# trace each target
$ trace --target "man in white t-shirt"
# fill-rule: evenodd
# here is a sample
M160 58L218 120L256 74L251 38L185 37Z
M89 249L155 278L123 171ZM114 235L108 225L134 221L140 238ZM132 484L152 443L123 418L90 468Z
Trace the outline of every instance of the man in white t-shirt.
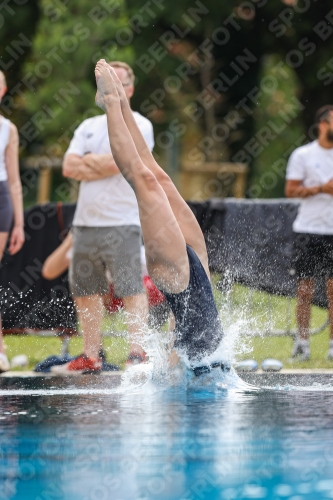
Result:
M137 201L133 190L120 173L114 161L110 148L106 115L100 115L86 120L78 127L66 153L63 166L63 176L81 181L76 210L73 222L73 254L70 267L69 279L82 327L84 346L84 353L66 366L64 370L71 371L98 371L102 365L99 353L101 341L101 325L103 313L103 297L109 293L109 285L106 276L106 269L110 272L115 295L122 298L127 315L127 324L130 335L130 349L129 362L145 360L145 354L140 344L140 333L146 324L148 308L147 297L143 290L142 273L140 262L141 232ZM134 75L132 69L124 62L111 62L125 90L126 96L130 100L134 91ZM150 121L137 112L132 113L150 149L154 146L153 128Z
M318 139L304 146L297 148L290 157L287 169L286 196L293 198L302 198L301 203L293 227L295 235L294 244L296 274L298 279L297 298L297 319L299 335L295 342L293 353L293 357L300 355L302 360L310 359L309 338L309 330L311 305L314 289L314 282L317 277L325 277L330 319L330 341L328 355L328 359L333 360L333 105L325 105L317 111L315 119L318 129Z

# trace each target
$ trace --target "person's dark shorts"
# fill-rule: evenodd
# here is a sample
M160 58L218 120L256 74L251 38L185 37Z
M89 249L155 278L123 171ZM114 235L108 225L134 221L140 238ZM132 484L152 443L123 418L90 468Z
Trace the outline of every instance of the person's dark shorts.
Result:
M71 291L74 297L88 296L97 294L104 295L109 294L109 283L106 276L106 269L110 271L115 296L119 298L136 295L143 293L142 268L140 259L141 243L141 230L139 226L129 226L105 227L73 227L73 253L70 265L69 278Z
M297 278L316 278L318 277L333 278L333 235L325 235L302 233L294 233L294 267Z
M12 226L13 220L13 214L14 216L12 202L7 181L0 181L0 232L4 232L6 233L10 231Z

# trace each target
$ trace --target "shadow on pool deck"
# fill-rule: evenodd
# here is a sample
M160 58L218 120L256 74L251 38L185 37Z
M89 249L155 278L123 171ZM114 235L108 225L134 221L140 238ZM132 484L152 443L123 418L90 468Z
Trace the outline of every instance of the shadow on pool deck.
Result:
M108 388L106 389L114 388L120 385L122 372L106 372L96 375L90 375L74 374L63 376L48 374L40 374L33 372L26 371L20 372L7 372L0 375L0 389L4 390L23 389L27 390L42 389L61 389L76 388L85 389ZM283 370L279 373L273 372L265 372L259 371L254 373L246 372L239 372L238 375L247 383L260 387L293 386L300 387L304 387L324 385L333 387L333 370L304 370Z

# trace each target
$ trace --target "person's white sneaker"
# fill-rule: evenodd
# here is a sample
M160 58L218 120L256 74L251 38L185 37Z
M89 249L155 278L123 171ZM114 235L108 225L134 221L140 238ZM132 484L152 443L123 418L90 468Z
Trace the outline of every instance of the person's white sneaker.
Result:
M5 372L9 370L10 370L10 364L6 355L2 353L0 353L0 373Z
M12 358L10 364L11 368L22 367L26 367L28 364L28 357L24 354L19 354L21 355L17 355Z
M333 359L333 343L332 339L329 343L329 348L327 356L327 360L332 361Z
M309 340L301 339L297 338L299 339L296 339L294 344L292 354L292 358L294 358L298 356L300 356L299 360L302 361L306 361L310 359L310 353Z
M301 354L302 354L302 348L299 339L296 339L293 346L291 357L294 358Z
M303 348L303 352L301 356L300 357L300 361L308 361L310 358L310 352L309 343L306 344L308 345L304 345Z

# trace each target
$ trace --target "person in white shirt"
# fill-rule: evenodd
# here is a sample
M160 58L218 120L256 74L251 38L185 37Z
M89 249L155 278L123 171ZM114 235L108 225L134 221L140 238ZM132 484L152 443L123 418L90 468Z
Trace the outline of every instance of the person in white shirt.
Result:
M330 339L328 355L328 359L333 360L333 105L325 105L317 111L315 119L318 129L318 139L295 150L290 157L287 168L285 193L288 198L301 198L300 206L293 227L295 235L294 242L295 269L298 280L297 295L297 320L299 336L295 341L292 357L300 356L302 361L310 359L309 336L309 331L311 304L314 291L314 284L315 278L320 276L325 277L330 321Z
M130 335L130 347L129 362L140 362L145 360L145 354L140 344L140 334L147 323L148 303L143 289L140 259L140 250L142 241L138 206L134 192L120 173L112 155L109 141L106 114L86 119L77 129L64 158L63 169L64 176L81 181L76 210L73 222L73 255L71 261L69 277L71 290L76 304L84 338L84 353L65 368L70 371L99 370L101 366L99 351L101 339L101 325L103 313L103 296L109 294L109 287L106 275L106 268L110 272L116 296L123 298L127 319L127 324ZM132 97L134 90L134 75L130 66L122 62L110 62L122 83L128 101ZM150 121L136 111L133 115L151 151L154 145L153 128Z
M21 249L25 239L23 226L24 226L22 192L22 188L19 171L18 154L18 147L19 143L18 134L16 126L4 117L0 116L0 263L2 258L9 235L10 233L9 245L8 250L11 255L15 254ZM1 321L0 315L0 373L9 370L10 366L5 351L5 347L3 341ZM0 70L0 102L7 90L5 76Z

